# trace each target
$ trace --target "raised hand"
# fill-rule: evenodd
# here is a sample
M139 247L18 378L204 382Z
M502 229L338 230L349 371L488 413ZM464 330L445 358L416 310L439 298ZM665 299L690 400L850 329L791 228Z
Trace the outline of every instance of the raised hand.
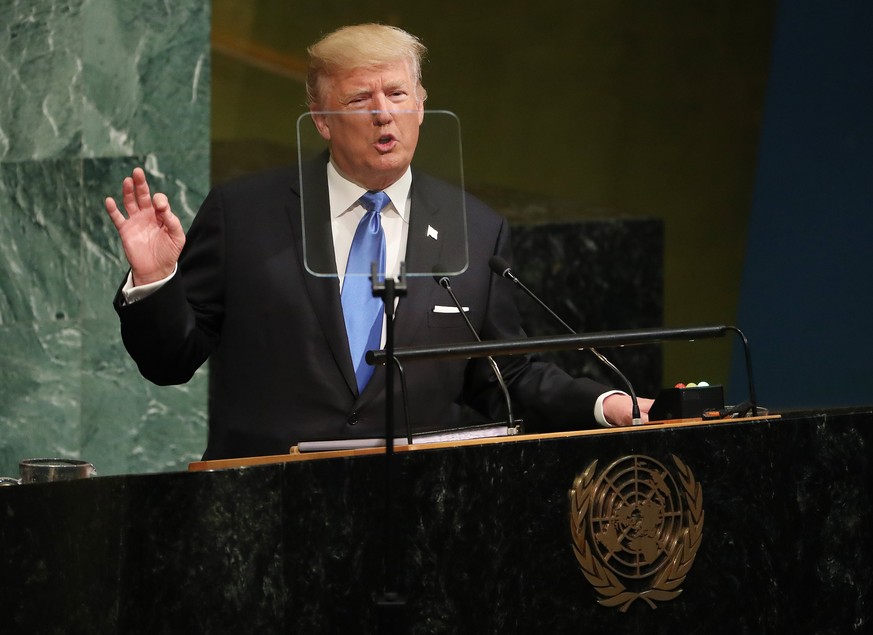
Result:
M127 218L119 209L111 196L105 199L106 210L118 232L132 272L134 285L138 286L166 278L173 272L185 242L185 235L179 219L172 213L167 196L158 192L152 198L144 171L138 167L133 170L132 176L124 179L122 186L122 199Z

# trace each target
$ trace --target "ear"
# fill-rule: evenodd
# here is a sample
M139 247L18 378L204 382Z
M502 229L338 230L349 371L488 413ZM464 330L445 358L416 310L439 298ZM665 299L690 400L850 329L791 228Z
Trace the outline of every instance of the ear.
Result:
M419 80L416 86L416 91L415 89L418 115L419 126L423 123L424 117L424 106L428 95L426 90Z
M330 132L330 128L327 116L320 112L310 109L311 116L316 127L321 137L326 141L330 141L331 137Z

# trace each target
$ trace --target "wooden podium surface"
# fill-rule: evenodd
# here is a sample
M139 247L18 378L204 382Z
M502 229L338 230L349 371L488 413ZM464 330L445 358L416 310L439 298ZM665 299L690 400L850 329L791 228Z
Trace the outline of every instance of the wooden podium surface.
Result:
M395 586L405 599L404 622L409 633L860 633L873 619L871 578L873 408L789 414L780 419L673 425L533 437L396 453L392 543L385 544L384 458L378 454L236 466L203 465L202 471L96 478L84 481L0 488L0 534L4 565L0 594L3 633L217 633L240 632L299 633L376 632L386 553L397 576Z
M711 420L694 419L652 423L634 427L608 428L533 434L525 434L417 444L396 444L395 452L427 451L452 448L497 444L526 442L553 439L565 439L614 433L638 432L648 429L659 428L659 429L755 421L774 420L782 417L778 413L771 416L765 416ZM288 454L191 462L189 471L210 471L224 469L231 469L278 463L353 457L385 454L384 448L365 448L330 450L313 452L301 452L294 446Z

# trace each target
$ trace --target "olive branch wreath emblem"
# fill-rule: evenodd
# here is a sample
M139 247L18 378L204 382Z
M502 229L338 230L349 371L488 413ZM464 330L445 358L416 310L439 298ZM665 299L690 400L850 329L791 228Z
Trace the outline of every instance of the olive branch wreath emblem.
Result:
M701 543L704 520L702 487L696 480L691 470L675 455L671 456L678 470L685 507L681 524L676 532L664 541L661 562L652 572L643 577L655 577L650 586L643 590L631 590L622 581L617 573L612 570L589 541L597 538L588 535L590 527L589 519L593 508L592 502L597 494L601 479L595 479L595 472L598 461L594 461L576 479L569 493L570 503L570 521L574 552L585 577L602 597L597 602L606 607L619 607L620 612L626 612L636 599L643 599L652 609L657 608L656 603L675 599L682 591L681 586L692 566ZM652 461L646 457L635 456L625 458Z

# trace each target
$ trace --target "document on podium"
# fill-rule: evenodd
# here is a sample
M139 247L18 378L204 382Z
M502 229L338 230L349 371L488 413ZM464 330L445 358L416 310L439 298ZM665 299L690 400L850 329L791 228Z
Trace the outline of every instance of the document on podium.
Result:
M430 432L417 433L412 435L412 445L458 441L473 439L516 435L521 432L520 423L511 426L504 423L492 423L478 426L454 428ZM299 442L297 447L300 453L338 450L349 450L385 447L385 438L362 438L360 439L347 439ZM405 446L409 445L409 441L405 436L394 439L394 447Z

